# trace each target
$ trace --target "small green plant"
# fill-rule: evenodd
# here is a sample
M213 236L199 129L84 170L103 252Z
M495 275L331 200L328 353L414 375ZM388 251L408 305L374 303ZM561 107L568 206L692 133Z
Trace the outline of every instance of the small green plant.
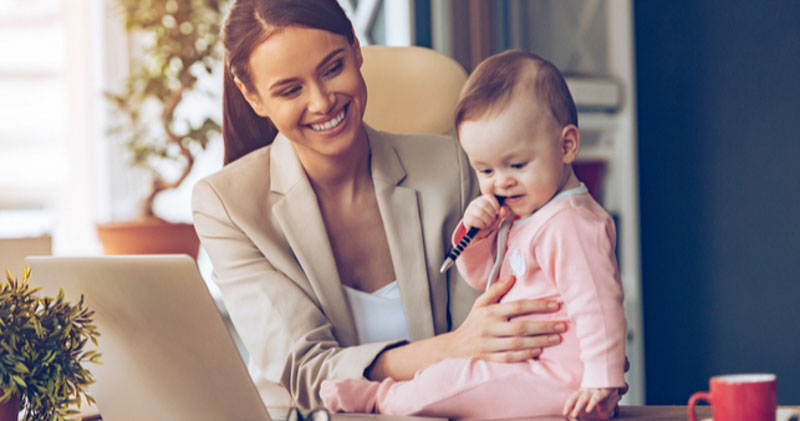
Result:
M89 403L94 403L94 399L84 390L95 381L90 372L83 367L83 363L100 363L101 354L94 350L83 350L89 340L96 346L99 332L92 322L93 312L84 306L83 295L77 304L72 304L64 299L64 292L60 289L56 297L37 297L40 288L31 288L29 281L31 270L26 266L21 281L17 280L6 270L7 281L0 286L0 375L0 403L9 401L14 394L18 396L21 408L25 410L25 420L64 420L68 417L78 415L79 411L69 406L75 405L80 408L82 397Z
M221 68L222 56L219 39L220 24L223 17L223 6L229 0L116 0L115 4L121 15L125 29L139 42L140 52L131 57L131 69L123 90L106 95L113 106L116 118L109 128L109 133L121 139L130 153L133 166L147 170L151 179L149 189L140 206L140 217L154 217L154 200L160 192L179 187L192 170L197 154L206 148L210 140L221 133L221 126L214 118L198 116L198 111L181 112L182 105L189 103L198 103L198 99L216 97L197 84L201 78L209 79L217 68Z

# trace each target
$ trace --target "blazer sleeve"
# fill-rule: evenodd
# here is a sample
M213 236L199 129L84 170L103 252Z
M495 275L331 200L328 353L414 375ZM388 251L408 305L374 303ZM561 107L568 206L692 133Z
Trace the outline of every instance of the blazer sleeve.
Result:
M206 180L201 180L194 188L192 202L195 228L214 267L214 274L233 322L249 353L251 366L255 363L255 372L264 377L254 379L267 405L276 405L279 401L263 394L263 384L271 382L274 390L276 380L288 391L295 404L306 409L320 405L318 390L321 382L327 378L359 378L382 350L403 341L385 342L343 347L336 340L332 323L325 315L307 283L297 283L285 274L275 269L247 234L235 222L214 186Z
M584 209L568 208L556 214L545 223L534 241L534 255L549 278L553 280L564 300L568 314L575 324L575 332L580 345L580 357L584 365L584 374L581 386L595 388L620 387L624 385L625 338L626 324L623 307L623 293L614 252L616 235L613 223L609 217L602 218Z

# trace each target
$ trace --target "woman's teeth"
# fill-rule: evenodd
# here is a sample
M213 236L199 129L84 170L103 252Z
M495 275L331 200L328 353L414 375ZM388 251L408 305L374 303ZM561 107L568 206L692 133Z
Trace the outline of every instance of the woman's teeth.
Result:
M337 116L330 120L324 123L318 124L310 124L311 128L316 131L324 131L332 129L336 127L344 120L345 114L345 109L343 108L341 112Z

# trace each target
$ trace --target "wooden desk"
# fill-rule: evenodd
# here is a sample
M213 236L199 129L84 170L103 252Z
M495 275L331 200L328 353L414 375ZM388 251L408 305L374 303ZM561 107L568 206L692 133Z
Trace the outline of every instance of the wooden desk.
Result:
M620 406L618 415L615 419L633 420L670 421L683 421L688 420L688 410L686 406ZM800 421L800 406L781 406L778 410L776 421ZM700 406L696 407L697 420L711 419L712 411L710 406Z
M640 421L688 421L688 410L686 406L621 406L616 417L611 420ZM778 411L778 416L775 421L800 421L800 406L781 406ZM712 415L712 410L710 406L697 406L696 411L698 420L710 420ZM565 421L564 417L536 417L534 418L522 418L511 420L506 419L501 421Z
M612 420L641 421L688 421L687 406L621 406L617 416ZM361 414L336 414L333 421L350 421L387 420L391 421L408 420L425 420L425 418L414 418ZM777 421L800 421L800 406L783 406L779 409ZM698 420L711 419L711 406L698 406L697 411ZM537 421L564 421L564 417L538 417L534 418L527 418L524 420ZM100 420L100 418L83 418L87 420ZM441 420L436 418L427 418L427 420Z
M687 406L621 406L616 417L611 420L642 421L688 421ZM566 418L559 416L546 416L542 417L533 417L496 420L491 421L521 421L525 420L532 421L565 421ZM711 417L711 408L707 406L697 407L698 420ZM490 420L480 420L484 421Z
M688 420L688 411L686 406L620 406L616 419L621 419L633 421L645 420L652 421L684 421ZM711 407L707 406L696 407L698 420L711 418Z

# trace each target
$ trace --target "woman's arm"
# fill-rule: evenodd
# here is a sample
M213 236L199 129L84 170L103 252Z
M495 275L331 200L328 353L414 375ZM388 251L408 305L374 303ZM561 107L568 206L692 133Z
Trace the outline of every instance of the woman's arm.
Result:
M327 378L355 378L365 375L377 380L389 376L399 379L411 378L416 371L445 358L472 356L500 361L519 361L537 355L547 343L547 336L534 336L538 334L557 332L552 323L508 321L510 316L545 310L548 304L541 302L496 303L514 283L512 279L500 282L476 301L462 326L454 331L435 337L400 346L404 342L398 341L343 347L336 340L331 322L321 310L309 285L296 282L276 269L234 221L222 200L210 183L201 180L195 188L193 198L195 227L214 266L215 275L232 319L260 375L254 380L261 386L272 382L282 384L296 405L307 408L318 405L318 387ZM259 387L268 405L272 402L263 393L264 389Z
M557 311L560 305L558 302L542 300L522 300L498 304L501 297L510 289L514 282L514 278L510 277L492 285L489 290L477 299L464 323L454 331L404 345L388 348L381 352L364 374L371 380L381 380L387 377L402 380L411 379L416 372L446 358L464 358L473 357L500 362L514 362L527 360L541 354L542 348L560 343L561 339L557 333L566 331L566 323L557 321L546 322L515 320L509 321L514 316L533 313L548 313Z

